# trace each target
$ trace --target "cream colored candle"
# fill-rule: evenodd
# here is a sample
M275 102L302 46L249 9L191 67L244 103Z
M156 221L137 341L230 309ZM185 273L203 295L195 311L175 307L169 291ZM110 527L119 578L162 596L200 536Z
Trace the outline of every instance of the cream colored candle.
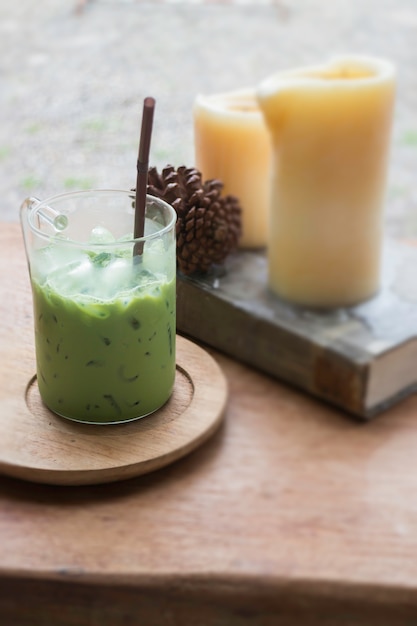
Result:
M224 183L223 193L238 196L242 210L242 236L239 247L252 248L265 247L267 239L267 220L270 185L269 174L271 147L268 133L253 90L242 90L208 96L198 95L193 108L194 123L195 155L196 166L202 173L204 180L218 178Z
M271 215L268 250L269 286L274 292L295 303L320 307L348 306L369 298L379 290L381 249L383 228L383 209L395 93L395 71L391 62L373 58L353 56L336 58L324 66L313 66L280 73L264 81L258 88L257 96L273 141L271 204Z

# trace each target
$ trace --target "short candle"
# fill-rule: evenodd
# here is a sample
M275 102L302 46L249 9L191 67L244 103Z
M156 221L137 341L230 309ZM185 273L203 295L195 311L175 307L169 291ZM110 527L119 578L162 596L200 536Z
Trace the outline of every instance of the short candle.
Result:
M269 136L253 90L249 89L207 96L198 94L193 108L194 124L195 154L196 167L201 171L204 180L218 178L224 183L223 193L238 196L242 209L242 228L243 232L240 242L241 248L260 248L266 246L269 196L269 174L271 149Z

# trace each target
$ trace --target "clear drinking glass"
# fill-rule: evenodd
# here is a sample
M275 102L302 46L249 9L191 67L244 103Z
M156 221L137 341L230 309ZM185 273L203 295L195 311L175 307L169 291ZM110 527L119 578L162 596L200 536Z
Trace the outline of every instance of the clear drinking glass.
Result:
M176 213L170 205L152 196L147 196L144 237L133 239L135 193L121 190L93 190L59 195L42 201L30 197L23 202L20 214L33 294L37 377L41 398L49 409L66 418L80 422L100 424L118 423L133 420L154 412L168 400L172 392L175 378L176 302L176 254L175 231Z

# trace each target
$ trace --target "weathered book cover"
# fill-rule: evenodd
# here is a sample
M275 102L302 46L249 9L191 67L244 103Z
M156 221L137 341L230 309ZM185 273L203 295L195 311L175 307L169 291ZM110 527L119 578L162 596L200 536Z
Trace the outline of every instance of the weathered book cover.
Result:
M383 278L381 291L376 297L356 307L323 312L294 307L270 293L267 287L267 261L264 253L243 251L229 257L224 266L205 276L187 277L179 274L177 280L177 327L179 332L203 342L237 359L332 403L357 417L369 419L417 389L417 248L388 241L384 249Z

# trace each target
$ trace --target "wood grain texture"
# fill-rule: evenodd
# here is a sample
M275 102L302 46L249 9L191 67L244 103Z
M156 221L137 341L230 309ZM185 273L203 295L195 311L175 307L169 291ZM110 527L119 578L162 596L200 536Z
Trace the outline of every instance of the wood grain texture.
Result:
M0 477L0 623L16 626L129 626L133 625L256 626L411 626L417 616L417 397L412 395L371 422L361 423L347 420L341 412L219 353L210 351L227 376L229 396L224 422L213 436L196 451L173 464L150 474L107 485L68 487L31 484L11 478ZM15 285L25 282L26 264L13 253L19 250L19 230L12 225L0 229L0 251L8 246L9 270L1 275L1 294L10 298ZM30 319L16 306L17 328L31 333Z
M272 294L267 287L267 258L263 252L241 251L229 257L224 266L206 275L188 277L179 275L177 283L177 327L181 332L265 372L294 385L345 410L356 417L368 419L377 415L417 389L417 288L415 278L417 263L417 251L411 246L387 241L385 246L381 291L374 298L353 308L321 311L293 306ZM208 322L201 325L202 314Z

